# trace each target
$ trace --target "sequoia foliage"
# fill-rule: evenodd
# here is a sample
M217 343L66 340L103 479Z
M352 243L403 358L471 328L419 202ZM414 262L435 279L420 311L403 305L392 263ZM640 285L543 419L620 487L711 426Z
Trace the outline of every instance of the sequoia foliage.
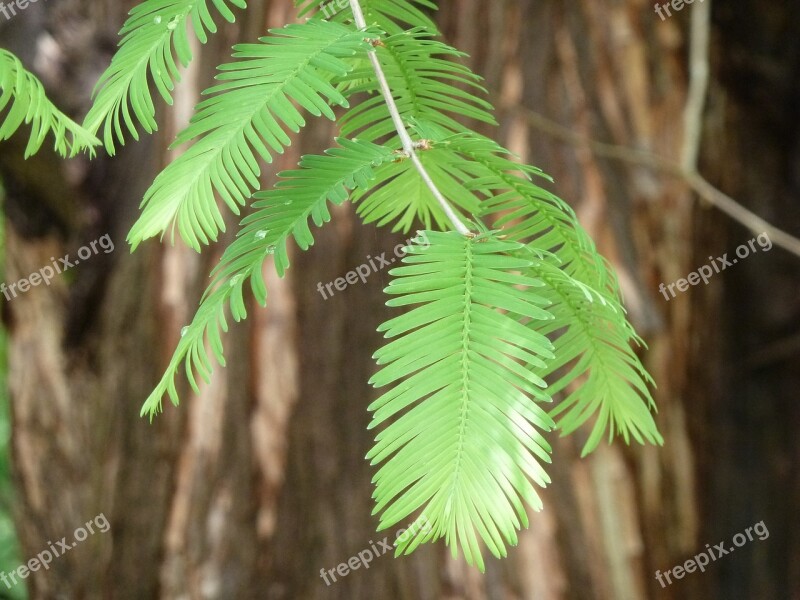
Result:
M141 412L153 419L166 395L177 405L176 377L182 368L192 386L211 377L214 360L224 366L223 337L230 319L245 319L247 287L262 306L269 302L263 269L275 268L282 277L290 266L291 247L306 251L314 242L314 230L331 220L331 206L351 201L362 221L405 233L418 226L426 243L411 243L386 290L395 315L380 327L387 341L374 355L379 368L370 382L383 392L368 408L377 434L367 459L376 466L374 500L382 529L422 515L431 525L398 542L397 553L411 553L419 544L441 538L483 570L482 545L499 558L517 541L517 531L528 524L526 507L542 507L536 488L549 482L544 465L550 461L549 430L571 433L585 424L592 426L583 453L592 451L604 436L661 444L653 416L652 382L633 347L643 343L628 322L615 275L568 205L543 186L548 179L540 170L524 164L494 140L470 130L467 122L495 123L481 78L464 65L464 54L443 42L429 13L436 5L428 0L355 0L327 21L319 10L324 0L298 0L299 22L271 31L256 42L238 44L173 145L182 153L157 176L144 197L141 214L127 238L134 248L149 238L177 235L198 252L225 230L224 210L236 214L249 205L236 238L226 248L191 323L184 327L172 360ZM132 11L122 30L119 49L97 85L93 105L81 128L47 102L41 85L9 52L0 53L0 109L10 107L0 123L0 138L5 139L27 122L31 127L27 155L38 150L49 133L64 156L102 144L112 155L120 144L156 130L157 98L169 103L181 69L191 62L190 39L205 43L221 21L233 21L248 9L244 0L145 0ZM312 116L336 121L340 132L327 152L303 157L297 168L280 173L274 186L265 189L261 167L283 151Z

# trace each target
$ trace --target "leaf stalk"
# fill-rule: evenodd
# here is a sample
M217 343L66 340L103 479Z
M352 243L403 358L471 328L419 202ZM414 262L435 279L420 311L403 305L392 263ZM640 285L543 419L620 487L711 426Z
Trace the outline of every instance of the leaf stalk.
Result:
M404 152L409 156L423 181L429 189L456 230L463 235L473 235L460 219L450 204L437 187L419 158L414 144L405 126L383 70L374 47L368 54L380 86L383 98L389 110L393 122L402 144ZM366 29L367 25L359 0L349 0L356 24L359 29Z

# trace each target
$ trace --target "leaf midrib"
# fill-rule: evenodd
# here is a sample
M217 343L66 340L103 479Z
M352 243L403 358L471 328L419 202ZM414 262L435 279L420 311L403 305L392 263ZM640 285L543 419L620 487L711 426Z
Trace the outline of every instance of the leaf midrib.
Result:
M460 469L464 450L465 432L468 420L470 398L469 393L469 350L472 296L472 243L466 239L465 245L464 304L464 313L462 333L462 352L461 361L462 383L462 396L458 440L458 446L456 452L456 459L451 487L445 506L452 508L452 503L457 491L461 473Z

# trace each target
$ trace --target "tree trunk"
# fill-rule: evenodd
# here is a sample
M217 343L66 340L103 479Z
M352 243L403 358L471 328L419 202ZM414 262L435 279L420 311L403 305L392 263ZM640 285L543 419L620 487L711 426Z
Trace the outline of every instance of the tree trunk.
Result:
M575 206L579 217L618 271L631 318L651 348L642 354L656 381L663 448L605 444L588 459L578 458L586 433L555 439L551 486L543 493L545 505L505 561L488 560L485 575L451 558L441 542L399 560L381 554L368 567L327 582L319 575L396 533L376 533L370 496L372 471L363 459L374 435L366 430L377 326L391 314L384 304L385 271L324 300L316 289L405 239L360 224L348 206L337 210L308 253L296 252L286 280L267 269L268 309L252 303L248 321L233 327L225 342L228 365L195 395L182 383L182 403L149 423L137 416L192 314L220 246L198 255L188 249L147 242L131 256L123 243L142 196L160 166L172 157L165 149L236 40L251 40L292 18L291 1L257 2L237 25L225 25L206 47L199 47L171 108L162 110L161 133L127 145L116 159L61 161L46 153L24 163L18 141L0 144L0 166L6 192L6 282L15 281L109 232L117 248L93 257L66 275L6 303L18 528L25 562L103 512L111 524L107 533L93 535L26 580L32 598L293 599L488 599L789 598L800 592L796 512L800 491L792 427L799 422L789 361L798 344L795 258L775 250L668 301L657 290L753 236L698 203L685 182L633 152L603 152L596 139L680 162L698 150L689 102L688 25L700 2L663 21L641 0L503 1L454 0L444 4L439 18L449 43L470 53L469 65L484 76L499 111L500 141L556 178L552 190ZM778 3L734 0L714 8L711 95L702 125L701 169L716 184L768 219L797 231L800 146L792 115L800 94L797 53L770 51L762 39L790 39L800 17ZM106 63L126 8L113 1L62 0L56 5L33 5L0 40L38 71L59 103L75 113L86 109L92 85ZM662 588L654 576L763 519L773 535L708 569ZM268 175L330 145L332 128L321 121L308 128ZM57 53L42 51L51 34Z

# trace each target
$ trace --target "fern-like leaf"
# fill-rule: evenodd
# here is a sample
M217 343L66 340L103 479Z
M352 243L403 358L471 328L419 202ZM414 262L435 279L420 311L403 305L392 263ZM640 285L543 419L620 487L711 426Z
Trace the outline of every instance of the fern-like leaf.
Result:
M553 317L543 308L548 302L538 294L542 281L520 274L534 263L520 254L523 244L499 240L490 233L471 238L452 232L446 233L426 232L430 246L411 246L402 266L389 272L395 277L386 291L393 296L388 306L418 306L379 327L391 341L374 355L382 368L370 381L376 386L394 385L368 408L374 413L370 428L392 421L376 438L376 443L368 455L373 464L383 463L375 477L375 512L381 512L381 529L392 526L420 509L432 527L419 532L398 544L398 553L409 553L421 543L444 537L456 556L461 547L467 560L483 569L479 537L496 557L506 555L506 544L517 544L516 531L528 523L522 499L538 510L542 504L531 482L544 486L549 480L539 461L549 462L550 447L538 430L548 431L555 425L539 403L549 401L544 381L534 373L553 357L550 341L520 321L545 322Z
M331 220L328 203L339 205L347 199L349 190L370 187L374 178L374 168L396 156L390 149L369 143L338 139L340 146L329 150L322 156L309 155L302 158L299 169L281 173L279 181L273 189L256 195L255 212L244 219L238 236L227 248L212 275L213 279L191 324L186 328L162 379L144 404L141 412L152 417L161 410L162 397L167 393L175 405L179 398L175 386L175 377L183 362L190 384L197 391L195 371L208 382L213 365L204 345L207 338L215 360L225 366L221 333L227 330L226 307L230 306L231 317L238 322L247 317L243 294L245 284L249 281L256 300L263 306L266 302L267 292L263 276L264 261L273 256L278 274L282 277L289 266L287 243L291 236L303 251L313 245L313 236L308 224L309 218L318 227Z
M127 238L134 247L147 238L158 235L177 225L180 235L189 246L198 250L226 228L215 197L215 190L235 214L259 185L259 158L271 162L274 153L281 153L291 142L286 130L297 132L306 122L293 101L313 115L335 119L330 105L347 106L347 99L330 84L333 77L345 75L350 67L343 59L367 50L364 34L335 23L312 21L301 25L289 25L260 40L262 44L243 44L235 47L234 62L222 66L217 79L222 82L204 93L211 96L199 104L189 126L176 139L174 146L193 141L193 145L158 176L144 197L142 214Z
M572 208L562 200L533 181L534 177L550 180L539 168L518 163L509 151L489 138L470 132L451 136L442 140L443 150L471 161L471 166L464 165L464 170L474 176L464 184L466 188L483 196L480 216L495 218L494 226L502 229L509 239L535 245L537 249L552 252L560 259L566 272L597 291L618 300L617 282L609 266L597 251L592 240L580 224Z
M538 374L552 382L551 393L567 391L569 384L575 384L551 413L565 435L594 418L594 427L584 450L585 454L594 449L603 433L657 443L661 441L651 413L654 405L649 389L653 382L631 347L642 343L627 320L613 272L579 224L572 210L561 200L534 183L532 177L544 177L538 169L515 162L510 154L494 141L470 132L452 135L436 124L418 123L415 129L432 144L420 154L434 181L463 212L482 210L482 214L498 215L495 225L505 226L504 235L552 258L541 264L542 273L530 271L548 284L540 293L554 303L551 310L559 318L543 327L536 324L538 331L553 338L559 359ZM396 219L395 228L408 229L416 218L427 224L431 219L443 227L444 218L434 200L403 163L383 165L378 171L376 189L363 201L358 191L354 196L359 212L366 221L377 221L380 226Z
M379 226L392 225L392 230L407 232L420 222L425 229L436 228L447 230L451 225L449 220L410 160L397 158L396 162L385 164L378 169L374 190L367 192L357 189L351 200L356 204L357 212L365 223L375 223ZM422 163L440 191L450 200L453 207L461 215L472 215L480 210L479 198L465 189L464 183L469 177L459 169L459 165L447 159L441 152L421 151L419 156Z
M425 148L419 153L429 165L434 165L433 182L447 187L451 200L466 210L474 211L476 217L495 219L494 226L503 229L503 234L512 240L535 245L538 250L551 252L558 256L567 272L592 288L614 299L618 299L618 285L610 266L597 251L590 237L581 226L572 208L564 201L535 183L534 178L550 180L539 168L517 162L510 152L493 140L468 130L455 133L440 123L419 119L411 119L410 124L418 136L425 140ZM444 179L438 177L436 170L448 174Z
M550 411L563 435L569 434L594 418L594 424L582 452L584 456L594 450L606 431L610 442L615 434L620 434L627 444L632 436L639 443L663 444L663 440L658 431L651 412L656 409L649 387L654 383L632 348L632 344L644 345L627 320L621 306L573 278L549 260L541 260L529 271L547 285L539 293L553 303L547 309L556 319L536 326L538 332L551 336L556 357L540 374L550 382L549 392L554 396L565 391L565 397Z
M65 157L71 157L84 150L88 150L90 155L94 156L94 147L100 143L93 135L74 122L60 111L48 100L43 85L35 76L24 68L20 60L10 52L0 48L0 113L8 109L0 124L0 140L8 140L23 124L31 126L31 130L26 147L24 157L28 158L39 150L49 134L53 135L55 151Z
M544 325L535 324L537 331L552 337L558 358L539 373L551 383L550 394L565 392L565 396L551 412L562 432L567 435L594 418L594 426L582 452L586 454L594 450L606 430L610 438L619 433L628 443L631 437L640 442L662 443L651 413L655 406L649 390L652 380L633 350L632 344L643 344L627 320L615 275L577 219L572 209L557 197L534 183L532 177L545 177L537 168L517 163L507 150L488 138L469 133L446 137L433 149L457 164L459 156L471 161L471 165L461 164L465 172L464 188L483 197L481 215L497 215L494 225L504 227L503 232L509 239L524 243L537 252L547 252L559 262L556 267L551 259L538 261L538 268L529 272L547 284L540 293L554 304L549 309L557 319Z
M361 5L365 15L368 25L375 25L381 30L390 33L399 33L410 27L422 27L433 33L438 32L435 23L424 11L432 11L437 9L436 4L430 0L362 0ZM321 19L328 18L334 21L343 23L352 22L352 14L349 5L339 9L338 0L295 0L295 4L299 9L299 16L307 16L315 12L314 18Z
M406 123L425 121L437 125L450 132L462 132L468 129L456 120L455 116L495 124L492 105L477 94L485 94L479 77L457 61L467 55L435 39L429 31L420 27L382 38L377 47L377 53L399 111ZM343 115L339 122L342 134L373 141L388 135L394 135L394 127L370 65L365 62L350 73L344 81L354 83L347 88L348 95L365 92L371 96Z
M203 44L207 43L209 33L216 33L217 27L208 5L213 4L220 15L229 23L236 19L231 7L246 8L245 0L146 0L133 8L120 33L122 39L109 67L102 75L95 89L95 101L84 122L84 126L95 135L103 127L103 137L107 152L115 154L115 135L120 144L125 144L123 123L132 137L139 140L135 119L147 133L157 130L155 118L155 106L150 89L151 80L161 96L169 105L173 102L171 93L180 78L179 65L186 68L192 59L188 30L192 30L196 38Z

